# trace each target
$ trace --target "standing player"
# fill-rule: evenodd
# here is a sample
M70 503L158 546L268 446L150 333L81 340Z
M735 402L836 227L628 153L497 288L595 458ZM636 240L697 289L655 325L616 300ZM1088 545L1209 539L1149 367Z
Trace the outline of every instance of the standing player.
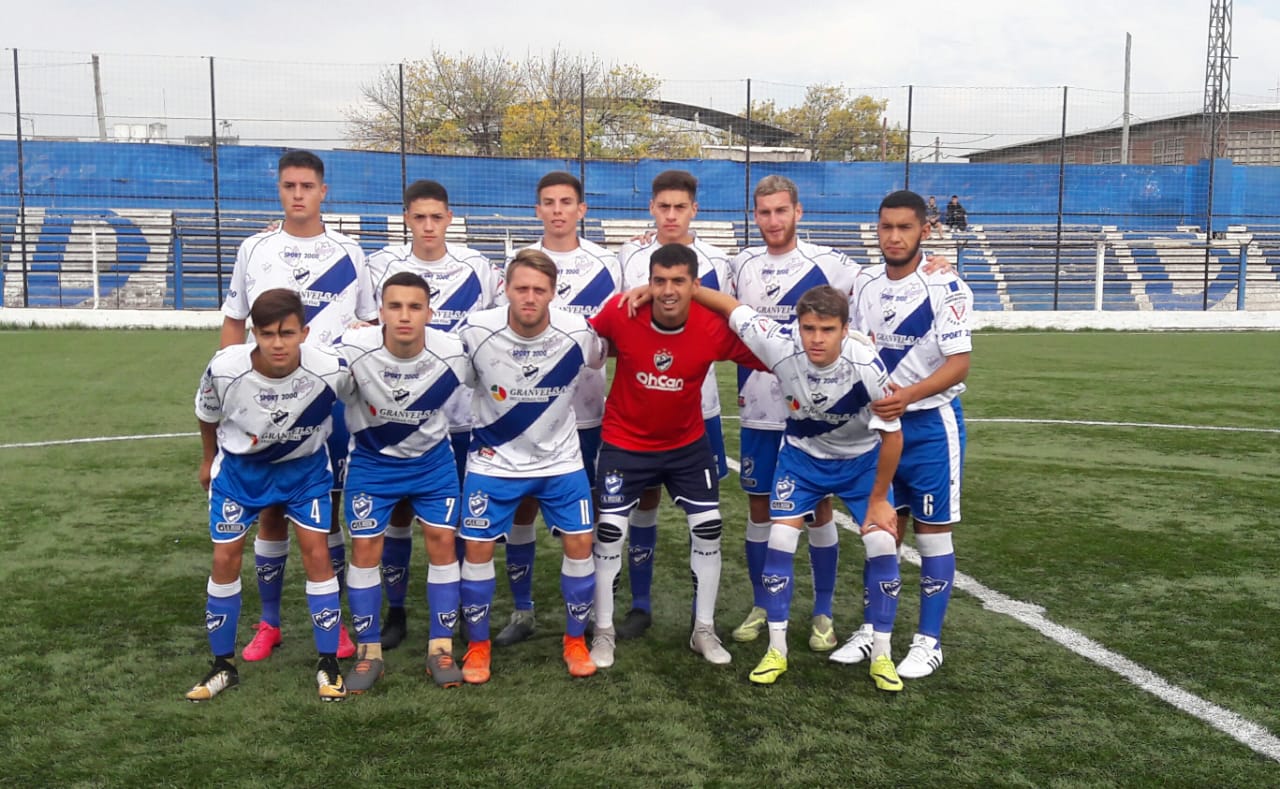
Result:
M596 673L583 636L591 609L594 589L591 498L575 428L572 395L581 372L604 366L604 345L583 317L549 307L557 288L556 264L542 252L525 250L517 254L507 270L506 295L510 306L473 313L457 330L475 370L475 419L463 493L461 534L466 543L466 557L462 565L460 595L469 642L462 675L467 683L481 684L490 678L491 648L489 620L496 583L493 560L494 544L509 532L516 507L526 497L536 498L551 534L561 537L564 553L560 582L567 617L562 655L571 676L584 677Z
M346 679L351 693L369 691L383 672L381 633L382 580L379 563L383 553L383 537L395 506L405 502L422 526L430 563L427 584L431 616L426 672L443 688L461 685L461 672L452 658L452 627L457 617L460 574L454 543L460 488L444 408L463 380L470 378L470 366L457 336L426 327L431 315L428 283L416 274L401 271L385 279L381 293L380 325L347 330L337 350L346 360L357 385L347 413L353 440L344 494L346 520L352 537L353 558L347 572L348 598L358 642L357 663Z
M305 309L305 324L309 329L308 342L326 347L335 343L350 323L375 319L377 313L363 251L355 241L326 227L321 218L321 205L327 194L322 160L308 151L289 151L278 162L278 191L285 218L279 226L248 238L239 248L227 296L223 304L222 347L246 342L246 320L257 297L268 289L287 288L299 293ZM282 508L268 507L261 515L253 550L263 613L254 637L241 653L246 662L266 659L281 642L280 603L290 542ZM345 562L345 550L337 514L348 442L340 401L336 401L328 450L335 469L335 483L330 510L333 514L328 545L335 574L341 579ZM344 624L340 624L338 657L348 658L356 651Z
M726 284L728 272L728 258L721 250L697 238L689 226L697 213L697 179L687 171L669 170L660 173L653 179L650 212L656 223L657 233L649 240L628 242L619 250L618 257L622 272L622 288L628 290L649 284L651 255L666 243L687 245L696 255L699 285L719 290ZM645 492L629 519L629 583L632 594L632 606L616 630L619 639L639 637L652 622L650 590L653 576L653 563L657 540L657 523L661 492L656 488ZM718 478L723 480L728 473L720 415L721 411L717 381L712 366L702 384L701 407L705 431L714 456Z
M432 180L418 180L409 185L404 192L404 223L413 236L409 243L390 245L369 257L370 275L377 294L382 283L398 272L406 271L418 274L429 284L432 309L430 327L450 332L472 311L493 307L502 288L500 275L484 255L465 246L445 241L447 231L453 220L446 188ZM385 536L382 562L388 607L387 617L382 629L382 646L388 650L399 645L407 633L406 601L412 548L412 509L407 505L400 505L393 513ZM458 477L462 478L465 468L471 422L471 389L462 386L446 408Z
M952 273L927 273L921 265L920 245L926 233L926 205L919 195L905 190L889 194L879 206L878 236L885 263L867 268L857 276L852 306L855 328L872 335L879 353L889 372L893 394L872 406L881 419L901 418L904 447L894 484L895 500L910 513L921 562L921 595L919 623L907 656L896 667L902 679L927 677L943 663L940 635L955 576L952 528L961 520L960 499L965 448L965 427L959 398L970 366L972 291ZM857 663L871 653L871 628L865 623L830 659L844 663Z
M594 315L619 289L620 275L616 257L604 248L578 235L577 228L587 211L582 185L578 178L567 172L555 171L543 176L537 184L535 213L543 223L544 233L539 242L527 248L544 252L557 266L557 286L552 306L583 316ZM536 501L527 498L517 509L506 545L506 570L515 608L508 623L493 639L495 646L506 646L528 639L535 631L534 603L532 598L533 572L536 544L535 520L538 510ZM583 462L589 483L594 489L596 459L599 449L605 390L605 370L584 370L579 378L573 404Z
M652 301L630 317L617 307L627 296L614 299L591 321L601 336L610 342L617 355L615 374L605 407L602 442L597 468L599 513L594 551L596 574L596 622L591 655L597 666L608 667L614 663L615 644L613 583L621 569L622 550L628 529L628 516L646 490L662 484L686 514L690 531L690 565L694 581L694 624L689 647L715 665L732 661L713 629L721 566L721 520L716 462L699 408L700 388L714 360L730 360L760 368L760 364L718 315L690 302L699 285L696 275L699 255L686 244L674 243L661 246L651 255L649 288Z
M214 659L209 673L185 694L189 701L206 701L239 682L233 661L241 602L240 572L246 531L267 507L280 507L294 524L307 578L306 593L318 655L316 679L322 701L340 701L348 695L338 667L339 588L327 550L333 476L325 443L331 430L333 402L350 394L353 382L344 361L328 349L302 343L308 337L303 300L291 289L270 289L255 297L251 313L255 344L236 344L220 350L209 363L194 401L204 453L198 477L209 494L209 528L214 547L205 618L206 631Z
M867 615L874 628L870 674L879 689L894 692L903 689L889 652L900 584L897 556L896 515L889 491L903 446L898 419L884 420L873 413L872 402L890 395L889 378L870 341L864 335L848 333L848 292L820 284L801 295L794 305L795 323L789 326L770 319L728 295L704 289L695 294L696 301L729 317L730 325L753 352L773 370L788 412L783 446L777 456L770 508L772 524L762 573L770 646L748 679L757 684L773 684L787 669L787 629L794 584L794 556L805 517L832 494L841 496L857 521L869 561L866 582Z
M796 226L803 213L795 183L780 175L768 175L759 182L754 193L754 217L766 245L743 250L731 261L729 293L761 315L787 325L795 322L797 300L811 288L828 284L848 297L858 268L845 255L831 248L797 240ZM753 589L753 608L732 634L735 641L754 641L767 626L766 603L772 598L761 581L771 536L770 499L776 464L784 433L794 415L783 400L779 379L771 372L738 369L739 410L741 421L740 483L749 496L749 510L745 544L748 572ZM839 555L839 539L829 498L817 503L808 532L814 596L809 647L816 651L829 651L838 645L832 622L834 593Z

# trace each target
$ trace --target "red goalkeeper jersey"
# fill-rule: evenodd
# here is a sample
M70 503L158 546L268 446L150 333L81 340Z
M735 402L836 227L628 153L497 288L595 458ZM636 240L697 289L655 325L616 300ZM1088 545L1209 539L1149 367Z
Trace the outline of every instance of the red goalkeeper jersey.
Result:
M624 449L649 452L676 449L694 442L705 433L700 404L700 388L712 362L731 361L759 370L767 369L738 338L722 317L695 303L691 305L687 322L677 330L662 329L653 322L650 305L643 306L632 319L619 304L626 297L624 293L609 300L591 322L599 335L610 342L617 352L616 368L605 405L601 440Z

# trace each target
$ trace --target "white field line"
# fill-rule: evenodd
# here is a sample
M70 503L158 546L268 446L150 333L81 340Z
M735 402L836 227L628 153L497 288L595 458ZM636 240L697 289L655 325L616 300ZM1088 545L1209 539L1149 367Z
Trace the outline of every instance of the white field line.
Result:
M992 423L1015 424L1089 426L1106 427L1123 427L1196 431L1273 434L1280 435L1280 428L1266 428L1158 423L1102 421L1084 420L1066 420L1008 417L977 418L966 416L965 423ZM722 415L722 420L736 421L740 418L736 415Z
M1268 730L1226 709L1173 685L1153 672L1072 629L1053 622L1044 616L1044 608L1036 604L1014 600L961 572L956 572L954 586L980 600L986 610L1007 615L1090 661L1112 671L1138 687L1233 738L1257 753L1280 762L1280 740ZM905 544L900 551L900 557L919 568L921 560L918 551ZM838 526L856 531L851 518L837 509L834 514ZM729 457L727 464L735 473L740 470L739 464Z
M30 448L80 444L100 443L124 441L170 438L186 438L199 436L198 432L185 432L183 433L167 433L138 435L106 436L36 442L0 444L0 449Z

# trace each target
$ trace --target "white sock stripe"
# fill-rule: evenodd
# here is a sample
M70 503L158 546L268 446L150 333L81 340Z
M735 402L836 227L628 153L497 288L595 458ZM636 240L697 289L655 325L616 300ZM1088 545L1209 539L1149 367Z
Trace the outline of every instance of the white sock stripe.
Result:
M327 535L327 545L331 548L344 545L344 534L339 530L338 532L332 532Z
M254 552L256 556L261 556L265 558L279 558L288 556L290 547L290 542L288 538L278 541L259 538L255 538L254 545Z
M429 565L427 579L428 584L442 584L458 582L461 577L460 565L456 562L450 562L443 565L437 565L433 564Z
M588 557L580 559L573 559L566 556L562 558L562 566L561 570L562 574L568 577L582 578L590 576L594 574L594 562L592 557Z
M863 535L862 539L868 559L884 556L896 555L897 551L896 539L890 534L880 529L876 529Z
M658 509L642 510L637 507L630 512L629 519L630 525L634 527L646 528L647 527L656 527L658 519Z
M942 556L954 553L952 535L951 531L943 533L916 533L916 545L921 557L933 557Z
M348 563L346 571L346 581L349 589L364 589L376 587L381 584L381 571L379 566L361 567Z
M496 578L493 560L481 563L473 563L463 560L460 574L461 580L481 581Z
M808 537L810 546L817 548L825 548L837 545L839 541L839 534L836 526L833 520L818 526L809 525L808 530Z
M405 526L388 526L385 532L385 537L393 539L412 539L413 531L411 527Z
M519 523L513 524L507 538L508 545L521 545L535 543L537 534L535 523L531 522L527 523Z
M232 582L227 584L218 584L210 577L207 584L207 594L211 597L226 598L241 593L242 587L241 579L237 578Z
M780 523L772 523L767 547L771 549L793 554L796 552L802 529Z
M311 595L338 594L340 587L336 576L323 581L315 581L307 580L305 586L306 594Z

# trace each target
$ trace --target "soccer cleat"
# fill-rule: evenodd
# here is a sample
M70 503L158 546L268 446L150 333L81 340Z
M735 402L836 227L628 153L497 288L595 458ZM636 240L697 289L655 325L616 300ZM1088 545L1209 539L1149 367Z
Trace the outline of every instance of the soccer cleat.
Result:
M346 678L346 686L349 693L360 694L369 691L384 674L384 661L379 658L372 659L368 658L360 658Z
M338 645L336 654L339 659L346 659L356 655L356 645L351 639L345 623L340 623Z
M380 633L382 649L387 650L393 649L401 644L407 634L407 615L405 607L389 607L387 615L382 624Z
M943 662L943 654L937 639L918 633L913 636L911 646L906 656L897 666L897 674L904 679L916 679L925 677L933 673Z
M690 648L701 655L711 664L724 665L731 663L731 655L722 645L721 641L715 633L713 628L709 625L695 624L690 641Z
M903 683L889 655L881 655L870 662L869 673L879 691L897 692L903 690Z
M462 685L464 678L463 670L457 664L449 652L437 652L428 655L426 661L426 674L433 679L436 685L442 688L454 688Z
M785 673L788 667L787 657L775 648L770 647L759 663L749 674L749 680L756 684L766 685L773 684L781 674Z
M571 676L579 678L591 676L596 672L597 666L593 661L586 645L585 639L582 635L574 637L565 635L563 639L563 658Z
M516 609L512 614L508 624L493 639L494 646L505 647L527 640L535 633L536 627L535 615L533 610L524 610Z
M282 643L282 633L279 627L271 625L264 621L260 621L254 628L256 634L241 652L242 659L248 662L260 661L269 657L274 649Z
M317 664L316 677L320 699L325 702L341 701L347 697L347 690L340 672L336 657L320 657Z
M464 655L462 673L463 680L469 684L482 684L490 680L491 647L491 641L484 641L471 643Z
M833 650L839 642L834 632L831 617L824 615L817 615L812 618L812 626L809 641L810 649L817 652L825 652Z
M597 668L609 668L615 663L616 632L614 628L596 627L592 639L592 646L590 652L590 658Z
M735 641L742 642L754 641L767 628L767 616L765 610L760 607L753 607L743 622L732 632L732 636Z
M873 641L873 626L868 623L860 626L843 645L828 657L831 661L843 664L856 664L870 657Z
M239 683L238 673L234 665L223 659L215 659L209 671L200 682L191 688L185 695L186 699L193 702L200 702L209 700L225 690L237 687Z
M638 608L633 608L628 611L623 620L616 628L616 637L620 640L627 640L641 637L652 625L652 617L651 612Z

